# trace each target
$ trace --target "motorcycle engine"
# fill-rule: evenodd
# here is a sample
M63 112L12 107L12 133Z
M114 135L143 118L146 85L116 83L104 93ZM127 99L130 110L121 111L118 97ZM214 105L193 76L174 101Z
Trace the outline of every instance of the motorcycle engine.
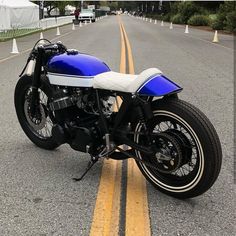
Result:
M71 90L73 91L70 91L66 88L65 88L58 91L55 96L53 102L50 103L50 109L54 111L64 109L72 106L76 106L80 109L84 111L89 114L99 114L96 100L96 96L94 92L88 89L84 89L76 88ZM102 106L102 110L103 114L107 117L111 115L112 113L112 108L113 102L111 98L106 96L101 98Z
M94 91L90 89L84 88L83 89L77 88L72 88L62 87L64 88L57 89L53 101L49 103L50 109L55 115L57 122L57 124L53 126L52 131L52 135L55 140L58 144L69 143L72 148L76 150L84 152L88 152L91 154L100 150L101 142L102 138L101 135L99 113L96 99L96 95ZM106 118L109 118L112 113L112 102L111 98L107 96L103 96L101 99L101 105L102 111Z

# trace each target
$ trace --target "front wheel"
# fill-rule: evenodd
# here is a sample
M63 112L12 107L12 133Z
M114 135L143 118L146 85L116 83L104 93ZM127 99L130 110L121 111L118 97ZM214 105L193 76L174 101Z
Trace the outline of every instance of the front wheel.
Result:
M52 132L53 122L55 119L53 114L49 108L49 104L51 97L51 93L50 89L47 85L46 81L42 79L41 86L38 90L39 96L39 102L36 108L35 116L31 114L31 110L30 103L31 105L32 83L32 77L25 75L21 77L16 86L14 99L16 112L19 122L23 130L30 140L35 144L40 147L44 149L50 150L54 149L59 146L54 140L52 136Z
M198 196L208 190L216 180L219 174L221 166L222 154L220 142L217 134L213 126L204 114L191 104L177 99L164 99L155 101L152 105L154 117L146 124L138 122L135 129L134 141L142 145L151 146L155 151L155 155L148 157L136 150L136 156L142 160L151 163L146 165L141 162L136 162L139 168L148 181L161 191L169 195L179 198L189 198ZM149 132L149 138L143 134Z

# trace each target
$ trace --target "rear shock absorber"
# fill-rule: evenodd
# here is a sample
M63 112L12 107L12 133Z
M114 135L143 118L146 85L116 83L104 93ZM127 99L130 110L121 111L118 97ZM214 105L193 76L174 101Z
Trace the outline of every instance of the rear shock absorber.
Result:
M144 130L143 131L146 137L149 144L150 146L152 143L152 142L151 138L149 134L148 126L147 125L147 121L153 118L153 114L150 103L144 100L139 97L136 98L138 98L137 102L138 102L137 106L136 110L137 108L138 119L142 125Z

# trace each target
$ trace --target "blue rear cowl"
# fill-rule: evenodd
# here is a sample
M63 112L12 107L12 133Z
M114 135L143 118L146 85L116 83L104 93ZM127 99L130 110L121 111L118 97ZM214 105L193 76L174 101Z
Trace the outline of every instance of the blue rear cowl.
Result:
M81 53L74 55L69 55L66 53L58 55L57 55L49 59L47 66L48 71L54 73L66 75L85 76L94 76L101 73L105 72L110 71L110 68L102 61L95 57L85 54L81 54Z
M137 92L141 95L152 96L162 96L169 95L174 93L178 93L183 90L182 89L181 87L163 75L157 75L150 79L145 83L141 86Z

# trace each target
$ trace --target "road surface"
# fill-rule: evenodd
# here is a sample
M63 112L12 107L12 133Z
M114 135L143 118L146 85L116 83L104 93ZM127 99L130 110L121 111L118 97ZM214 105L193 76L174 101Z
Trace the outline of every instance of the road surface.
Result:
M234 86L233 37L229 35L219 35L220 44L212 44L213 33L190 28L190 34L184 34L184 27L175 25L171 31L167 22L162 28L160 23L155 24L143 21L139 19L127 16L109 16L93 24L71 30L71 24L60 28L61 36L55 36L57 30L53 29L44 32L44 37L56 41L60 40L70 48L75 48L82 52L94 55L102 59L115 71L121 71L125 56L122 57L122 39L125 35L120 28L121 21L129 42L135 73L139 73L143 70L150 67L158 67L165 75L181 85L184 89L180 97L201 109L210 118L218 133L222 144L223 154L222 170L218 179L212 188L202 196L184 201L175 199L161 193L145 182L141 191L137 194L137 199L147 199L147 211L144 217L145 222L135 222L144 230L142 235L197 235L236 235L235 220L235 188L233 175L234 171L233 128L234 109L233 96ZM99 162L88 174L82 182L76 183L72 181L72 177L78 176L87 165L88 155L73 151L68 145L64 145L54 151L46 151L38 148L31 143L24 134L19 125L15 113L13 101L15 84L27 57L28 52L38 38L38 34L16 39L20 54L10 55L12 41L0 43L0 91L1 97L0 134L0 155L1 159L0 170L0 235L74 235L92 235L92 229L97 220L94 212L99 211L107 212L106 203L102 202L98 203L98 197L101 193L99 187L100 182L108 173L102 173L103 162ZM132 230L128 233L126 224L132 216L125 211L127 202L126 193L134 187L125 180L129 174L126 168L119 166L113 171L120 171L121 187L119 191L121 198L116 199L119 220L118 227L104 229L108 221L104 219L103 235L125 235L133 235ZM126 39L126 57L129 49ZM127 72L132 72L129 64ZM113 168L109 172L112 178ZM112 190L113 184L108 183ZM110 212L106 217L111 217Z

